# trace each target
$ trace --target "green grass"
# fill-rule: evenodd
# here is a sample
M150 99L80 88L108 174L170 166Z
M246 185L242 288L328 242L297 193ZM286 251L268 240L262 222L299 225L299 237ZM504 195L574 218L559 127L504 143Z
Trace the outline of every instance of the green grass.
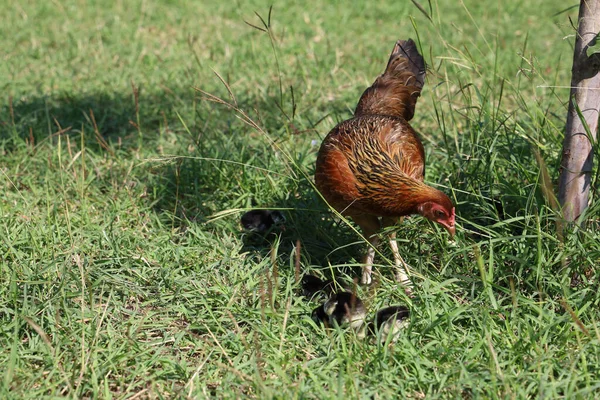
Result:
M594 201L588 213L589 229L568 227L562 242L556 232L557 215L543 194L536 148L545 160L553 185L557 182L574 36L569 17L576 20L577 8L559 1L420 2L431 20L410 2L293 2L274 4L269 33L251 28L269 15L269 3L260 1L221 5L160 1L83 2L70 0L26 5L5 2L0 20L0 159L0 361L2 398L74 397L79 398L345 398L561 398L593 398L600 385L599 287L593 271L600 261L600 234L594 227L600 217L600 203ZM296 240L300 242L300 271L344 278L356 277L363 244L351 227L331 214L310 183L319 142L335 124L349 117L361 93L381 71L396 38L417 38L431 70L413 124L422 135L428 158L426 181L437 185L455 200L460 228L453 243L444 232L420 218L410 218L398 229L401 252L415 272L416 298L407 299L392 280L389 250L382 245L375 286L358 290L371 312L388 304L409 304L413 314L408 328L395 345L383 347L356 339L350 332L320 330L309 319L313 304L298 295L295 266ZM240 232L239 215L251 207L283 208L288 220L286 231L261 242ZM256 126L244 122L239 112L207 100L195 87L235 104ZM215 72L228 84L234 100Z

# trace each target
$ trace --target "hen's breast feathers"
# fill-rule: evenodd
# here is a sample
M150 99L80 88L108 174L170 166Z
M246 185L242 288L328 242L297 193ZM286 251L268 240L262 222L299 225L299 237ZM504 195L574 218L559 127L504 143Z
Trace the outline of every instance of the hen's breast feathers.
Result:
M315 179L316 185L327 201L335 208L341 211L348 205L355 201L360 195L356 178L349 164L349 161L343 149L340 149L335 141L322 144L316 164L317 164Z

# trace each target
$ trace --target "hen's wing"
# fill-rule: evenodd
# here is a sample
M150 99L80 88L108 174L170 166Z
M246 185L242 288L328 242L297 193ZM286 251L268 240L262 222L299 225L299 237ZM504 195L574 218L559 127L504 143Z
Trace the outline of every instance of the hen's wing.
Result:
M398 40L391 54L386 69L362 95L355 110L355 116L366 115L384 115L401 117L408 121L413 118L416 103L424 84L426 70L424 60L418 51L413 39Z
M394 160L402 172L416 180L423 181L425 173L425 155L422 143L417 135L412 128L408 124L404 124L401 129L392 129L380 132L380 140L387 146L386 151Z

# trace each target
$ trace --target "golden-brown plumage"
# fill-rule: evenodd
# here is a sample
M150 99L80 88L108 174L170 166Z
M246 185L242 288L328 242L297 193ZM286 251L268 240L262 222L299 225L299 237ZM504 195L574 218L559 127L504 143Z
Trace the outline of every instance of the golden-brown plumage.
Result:
M315 178L316 186L330 205L343 214L353 218L374 247L378 241L376 233L381 227L393 225L403 216L418 213L443 225L452 235L454 231L454 208L449 198L442 192L423 183L425 168L424 150L420 140L408 122L413 116L416 103L424 83L425 75L425 64L413 41L397 41L384 73L361 95L354 117L337 125L324 139L317 158ZM399 254L394 232L390 236L390 242L398 269L397 279L405 284L409 283L406 267ZM363 283L370 283L374 249L370 247L364 260Z

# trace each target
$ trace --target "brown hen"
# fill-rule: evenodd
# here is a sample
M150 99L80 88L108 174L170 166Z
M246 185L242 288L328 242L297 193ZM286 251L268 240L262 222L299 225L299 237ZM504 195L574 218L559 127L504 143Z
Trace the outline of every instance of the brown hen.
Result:
M451 200L442 192L423 183L425 167L424 149L420 140L408 122L413 117L416 103L424 84L425 74L425 64L412 39L405 41L401 40L396 43L384 72L362 95L355 110L354 117L339 124L327 135L320 148L316 164L315 182L318 189L329 204L342 214L351 217L360 227L371 244L363 261L362 284L369 284L375 252L379 239L376 233L381 229L396 224L404 215L419 214L444 226L452 236L455 231L455 211ZM407 268L398 251L395 231L388 235L397 268L396 280L406 285L406 290L410 293L410 283Z

